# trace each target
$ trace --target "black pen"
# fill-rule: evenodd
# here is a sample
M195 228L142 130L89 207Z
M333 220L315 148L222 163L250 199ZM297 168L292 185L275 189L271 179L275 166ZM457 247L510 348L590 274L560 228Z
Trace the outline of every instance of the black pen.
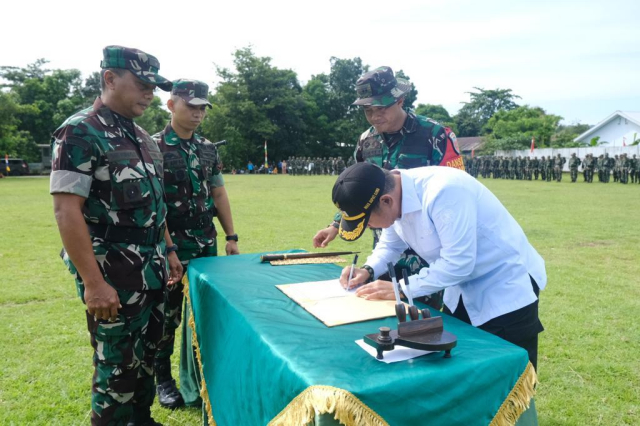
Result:
M347 290L350 290L351 285L351 281L353 276L355 266L357 263L358 255L357 253L354 257L351 267L347 285Z

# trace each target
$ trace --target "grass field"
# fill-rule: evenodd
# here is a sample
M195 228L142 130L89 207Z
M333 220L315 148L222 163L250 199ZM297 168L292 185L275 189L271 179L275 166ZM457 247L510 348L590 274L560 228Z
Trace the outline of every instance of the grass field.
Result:
M541 295L540 312L546 331L541 334L539 353L539 385L536 403L540 425L640 425L640 219L640 185L569 183L566 177L562 182L482 180L498 197L522 226L530 240L546 261L549 285ZM73 281L58 256L61 246L52 211L52 201L48 193L48 180L44 178L0 179L0 269L3 279L0 295L0 425L71 425L88 423L90 402L91 350L81 302L76 296ZM294 248L312 249L311 238L317 229L328 224L334 212L330 199L333 177L262 176L226 176L226 180L240 242L240 250L245 253ZM153 415L157 420L169 425L194 425L200 423L200 412L194 408L169 412L155 403ZM355 244L336 242L330 248L370 251L370 238L363 238Z

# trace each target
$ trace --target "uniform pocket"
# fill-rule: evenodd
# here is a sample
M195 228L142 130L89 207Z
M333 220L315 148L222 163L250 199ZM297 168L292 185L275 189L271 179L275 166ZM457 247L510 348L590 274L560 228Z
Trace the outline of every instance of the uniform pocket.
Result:
M144 166L136 151L115 151L106 153L109 161L109 169L111 185L111 210L127 210L150 205L152 201L152 189L149 180L144 171Z
M167 152L163 154L164 175L165 183L170 184L178 184L186 181L188 177L187 170L187 164L183 157L177 152Z

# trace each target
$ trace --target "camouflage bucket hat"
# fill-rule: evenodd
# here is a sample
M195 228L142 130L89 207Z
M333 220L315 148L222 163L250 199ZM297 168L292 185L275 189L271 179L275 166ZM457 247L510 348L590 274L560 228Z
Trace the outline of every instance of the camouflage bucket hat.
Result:
M390 67L383 66L366 73L360 77L356 83L356 90L358 98L352 105L389 106L408 93L411 89L411 85L408 80L400 78L395 78L393 71Z
M173 87L170 94L176 95L183 99L187 103L195 106L206 105L210 108L212 108L212 104L207 100L208 92L208 86L206 83L196 80L179 79L173 82Z
M172 87L172 82L158 74L160 66L159 62L157 58L140 50L121 46L112 45L108 46L103 49L103 59L101 62L101 68L104 69L108 68L127 69L135 75L141 80L147 83L153 84L165 91L170 91Z

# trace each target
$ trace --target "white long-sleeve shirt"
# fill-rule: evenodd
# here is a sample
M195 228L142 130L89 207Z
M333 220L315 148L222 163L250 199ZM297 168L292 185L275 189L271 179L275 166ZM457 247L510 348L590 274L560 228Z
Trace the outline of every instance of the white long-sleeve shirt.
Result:
M427 295L445 289L444 302L451 311L455 311L461 295L472 324L477 327L496 317L519 309L536 301L529 275L534 278L540 289L544 289L547 281L544 261L528 241L522 229L496 197L483 185L465 172L447 167L424 167L400 171L402 186L401 217L382 232L380 240L366 264L372 267L376 278L386 272L388 262L395 263L409 246L431 265L408 279L413 297Z

